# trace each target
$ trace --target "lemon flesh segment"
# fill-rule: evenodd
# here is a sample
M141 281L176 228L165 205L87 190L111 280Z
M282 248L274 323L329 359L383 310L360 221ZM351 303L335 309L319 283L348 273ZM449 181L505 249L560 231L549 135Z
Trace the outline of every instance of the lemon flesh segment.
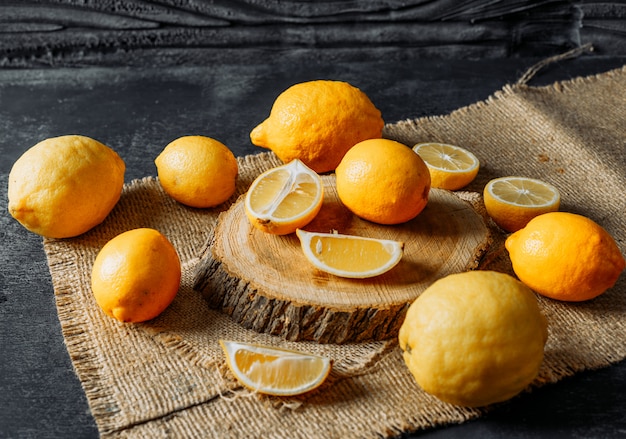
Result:
M319 387L329 375L333 362L327 357L273 347L234 341L220 340L220 344L226 356L228 366L240 383L251 390L261 393L282 396L290 396L305 393Z
M266 232L277 234L285 234L294 232L296 228L304 226L313 219L320 209L323 201L323 189L321 177L299 160L296 159L289 163L267 171L259 176L252 184L245 197L245 210L253 225Z
M333 233L327 233L309 232L299 229L295 232L300 240L303 251L307 259L318 269L340 277L353 278L366 278L380 275L390 270L399 263L403 255L404 244L401 242Z
M480 165L478 158L471 152L463 148L453 145L441 143L421 143L415 145L413 149L425 162L431 174L431 183L433 187L441 188L451 190L457 190L469 184L477 175Z
M503 202L517 206L528 207L548 207L559 203L560 199L558 190L553 186L542 181L523 177L503 177L489 181L487 189L493 197Z

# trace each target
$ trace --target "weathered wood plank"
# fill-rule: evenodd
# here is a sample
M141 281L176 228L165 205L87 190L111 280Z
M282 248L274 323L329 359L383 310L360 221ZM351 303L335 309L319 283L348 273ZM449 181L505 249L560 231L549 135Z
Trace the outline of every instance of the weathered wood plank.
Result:
M277 236L261 232L253 227L245 214L242 198L221 215L212 242L202 256L195 275L194 288L201 292L211 307L225 312L246 328L283 337L292 341L309 340L325 343L342 343L358 341L387 339L396 336L407 308L432 281L449 274L477 268L491 241L491 235L483 219L469 203L451 192L431 189L428 205L418 217L406 223L393 226L383 226L359 219L340 203L334 184L334 175L324 175L324 204L319 214L305 229L324 232L335 230L341 233L400 241L405 244L403 258L397 266L385 274L370 279L345 279L319 271L306 260L295 235Z
M623 20L625 6L619 2L586 2L519 0L506 2L441 0L433 2L418 0L388 0L315 2L255 0L238 1L163 0L159 2L108 0L103 1L39 0L0 4L0 67L57 66L72 66L98 63L132 65L137 57L147 60L146 53L154 57L154 65L164 62L187 63L186 51L195 50L195 57L205 57L212 49L233 48L244 50L252 48L284 49L311 48L351 49L368 48L411 47L423 58L488 57L493 58L519 56L546 57L592 41L598 52L625 53L626 25ZM179 54L159 59L161 51Z

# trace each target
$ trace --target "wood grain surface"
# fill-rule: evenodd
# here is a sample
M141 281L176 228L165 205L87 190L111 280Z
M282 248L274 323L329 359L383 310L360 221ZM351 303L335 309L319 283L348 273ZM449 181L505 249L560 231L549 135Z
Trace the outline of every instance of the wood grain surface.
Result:
M210 306L228 313L247 328L280 336L293 341L308 340L329 343L384 339L396 336L407 308L432 282L449 274L476 268L490 243L490 235L483 219L470 204L449 191L432 189L425 209L413 220L395 226L381 225L363 220L354 215L338 200L334 175L323 175L324 201L320 214L304 229L311 231L331 232L404 242L404 254L399 264L387 273L368 279L347 279L322 272L308 262L301 249L299 239L293 234L278 236L258 231L249 221L241 198L227 211L221 214L214 235L212 250L203 257L197 272L196 289L202 291Z

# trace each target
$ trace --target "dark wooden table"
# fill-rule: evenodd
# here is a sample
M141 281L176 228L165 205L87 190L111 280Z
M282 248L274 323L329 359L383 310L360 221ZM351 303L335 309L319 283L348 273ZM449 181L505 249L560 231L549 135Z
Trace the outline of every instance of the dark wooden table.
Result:
M259 151L248 140L249 130L264 117L276 95L292 83L317 78L344 79L364 89L389 121L439 114L486 98L506 83L514 81L537 59L463 61L432 61L425 63L408 55L391 63L384 59L361 58L327 62L306 53L267 56L262 64L236 61L232 64L159 69L95 68L80 69L0 70L0 236L2 240L0 254L0 437L21 438L96 437L97 431L63 343L48 270L40 238L24 230L6 211L6 184L11 165L26 149L45 137L69 133L87 134L114 147L127 163L127 180L157 174L152 160L171 139L186 134L204 134L220 139L240 155ZM582 374L515 399L480 420L459 426L429 431L417 436L440 437L623 437L626 433L626 362L605 369ZM538 84L606 70L623 65L626 58L582 58L551 66L533 81Z
M430 40L421 34L391 33L389 44L376 39L391 29L387 22L352 35L348 44L340 44L347 25L311 26L297 34L293 22L279 34L232 30L214 44L208 34L189 33L199 46L187 47L179 32L162 47L155 49L111 44L116 35L86 31L98 18L92 15L75 24L77 37L87 46L93 40L97 50L80 51L68 45L68 33L46 37L46 14L24 2L0 6L0 69L0 438L91 438L99 435L65 348L55 308L54 296L41 239L20 226L7 212L7 178L13 162L29 147L45 138L69 133L92 136L117 150L127 164L126 181L157 174L153 160L168 142L184 134L200 134L218 138L240 156L261 151L249 143L249 131L266 116L276 95L295 82L322 78L348 81L364 90L381 110L387 122L445 113L484 99L508 83L514 82L539 59L572 47L572 23L554 21L552 27L543 25L542 32L554 31L539 42L527 37L510 50L514 38L504 41L499 33L524 26L502 27L503 19L492 14L491 25L479 27L484 32L466 45L455 32L457 22L439 21L447 30L426 26ZM626 361L601 370L586 372L511 400L477 421L416 433L407 433L401 437L526 438L590 437L607 438L626 437ZM594 54L556 63L539 72L530 84L535 85L601 72L626 64L623 35L624 25L617 25L617 34L591 27L585 38L595 38L602 43ZM567 17L580 18L569 10L570 2L537 2L567 10ZM436 53L436 38L446 37L446 50ZM476 30L463 15L460 30ZM246 47L233 47L244 38L251 38ZM30 23L23 28L3 17ZM598 13L598 8L587 8L586 13ZM254 34L264 44L254 44ZM271 22L265 29L278 29Z

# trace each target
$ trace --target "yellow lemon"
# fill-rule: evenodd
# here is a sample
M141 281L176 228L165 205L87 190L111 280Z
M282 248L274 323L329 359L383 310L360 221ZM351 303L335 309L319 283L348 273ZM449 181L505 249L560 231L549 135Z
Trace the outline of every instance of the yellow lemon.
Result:
M612 236L603 227L585 216L564 212L553 212L541 215L533 219L522 229L510 235L505 242L515 273L521 281L538 293L551 298L566 301L582 301L594 298L613 286L626 266L626 261Z
M306 258L318 269L341 277L352 278L366 278L380 275L390 270L398 264L402 258L404 245L402 242L334 233L328 233L310 232L299 229L296 232Z
M480 167L479 161L475 155L466 149L454 145L439 143L421 143L414 146L413 149L425 162L430 172L431 178L431 186L449 190L457 190L466 186L475 179Z
M544 347L547 337L547 323L540 311L535 295L529 288L509 275L488 271L472 271L447 276L433 283L410 305L399 333L399 341L406 364L419 386L425 391L448 403L463 406L475 407L488 405L510 399L525 389L537 376L543 359Z
M179 289L181 277L181 265L175 248L167 238L155 229L141 228L131 230L118 235L106 243L98 254L92 268L91 285L96 302L106 314L122 322L142 322L155 318L165 310L174 299Z
M357 144L347 152L336 170L336 181L337 193L342 203L358 217L380 224L399 224L415 218L426 206L430 189L430 173L424 161L410 148L393 140L383 139L370 139Z
M248 343L219 340L226 357L227 365L241 384L254 391L266 394L285 396L298 395L312 390L320 386L328 376L332 366L332 362L329 358L297 351Z
M76 135L68 135L43 140L26 151L14 164L9 174L8 191L8 209L11 215L27 229L42 236L53 238L64 238L73 237L86 232L103 221L119 200L124 182L125 164L116 152L99 142L88 137Z
M164 190L175 200L188 206L199 208L207 208L219 205L229 199L235 191L238 172L237 160L229 148L217 140L203 136L185 136L177 139L168 144L155 160L160 183Z
M523 177L501 177L489 181L485 187L483 195L485 207L487 212L497 225L506 231L513 232L522 228L534 217L549 212L558 211L560 203L560 195L556 187L540 180Z
M304 226L314 219L321 209L323 200L323 187L321 177L299 160L295 159L289 163L269 170L258 176L251 185L246 194L244 201L246 215L254 227L264 232L279 235L293 233L296 229Z
M251 141L254 145L270 149L285 163L299 159L316 172L321 173L334 170L346 152L355 144L365 139L381 137L384 123L380 112L362 91L346 82L338 81L317 80L293 85L279 95L273 104L269 117L251 131L250 135Z

